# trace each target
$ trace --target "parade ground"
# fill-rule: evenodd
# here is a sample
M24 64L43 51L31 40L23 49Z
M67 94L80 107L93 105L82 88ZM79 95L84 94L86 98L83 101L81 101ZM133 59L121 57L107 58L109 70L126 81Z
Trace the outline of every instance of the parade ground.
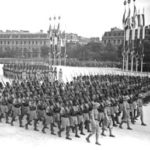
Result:
M119 149L125 150L134 149L138 150L145 149L143 150L149 149L150 145L150 116L149 118L150 112L150 105L149 103L144 106L144 119L147 126L141 126L141 124L139 118L133 126L131 123L131 128L133 128L133 130L127 130L125 124L123 125L123 129L118 128L120 127L115 127L113 128L113 132L116 137L114 138L108 136L108 130L106 133L107 137L100 136L99 143L100 141L101 146L99 146L95 145L95 137L94 135L91 139L91 143L87 143L85 139L85 137L89 134L87 133L86 132L86 136L81 135L81 138L75 138L71 132L72 141L69 141L65 139L65 133L63 134L61 138L56 135L55 136L50 134L50 131L46 130L46 135L41 132L37 132L32 130L32 126L29 130L25 130L24 128L20 128L17 124L13 127L8 124L2 123L0 123L0 149L3 150L38 150L42 150L53 149L58 150L62 149L69 150L76 150L80 149L84 150L94 150L99 149L104 150L109 149L121 150ZM73 76L89 74L99 74L114 73L112 74L122 73L119 69L115 68L116 69L106 68L89 68L69 67L61 67L62 68L63 72L63 77L64 81L71 81L71 80ZM10 80L4 78L3 76L2 69L2 65L0 65L0 79L4 81L5 82ZM60 66L58 69L59 70Z

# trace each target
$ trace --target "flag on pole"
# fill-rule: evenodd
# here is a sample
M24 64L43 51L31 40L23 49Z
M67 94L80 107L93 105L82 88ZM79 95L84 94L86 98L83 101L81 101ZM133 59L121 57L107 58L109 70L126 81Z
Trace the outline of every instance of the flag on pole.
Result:
M141 32L140 34L141 30L141 18L140 9L137 16L138 20L138 28L137 39L140 39L140 36Z
M135 40L135 31L137 23L136 22L137 14L137 10L135 5L134 3L134 8L132 20L132 25L131 23L132 29L132 40Z
M130 29L127 29L126 32L126 41L129 41L130 37Z
M125 10L123 15L122 24L123 24L123 28L125 28L126 24L126 1L124 1Z
M132 40L135 40L135 30L137 29L133 28L132 31Z
M145 27L146 29L145 23L145 19L144 8L143 10L142 19L142 23L143 29L142 27L143 30L142 35L142 39L145 39Z
M129 6L128 15L125 22L125 28L126 30L130 28L131 24L131 20L130 15L131 11Z

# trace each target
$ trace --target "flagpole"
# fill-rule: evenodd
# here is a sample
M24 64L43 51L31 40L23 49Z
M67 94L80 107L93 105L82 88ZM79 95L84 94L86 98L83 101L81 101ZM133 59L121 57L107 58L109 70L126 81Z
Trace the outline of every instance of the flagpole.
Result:
M132 20L133 18L132 23L133 27L132 25L133 29L132 30L132 46L131 59L131 72L135 71L134 70L134 65L133 67L134 63L134 55L135 49L134 49L135 35L136 22L135 20L137 13L136 12L136 8L135 1L137 0L133 0L134 4L134 9L133 16Z
M53 52L54 56L53 65L56 65L56 54L55 41L55 19L56 19L54 15L54 19L53 17L54 21L54 25L53 32Z
M126 39L126 33L125 24L125 20L126 6L126 1L124 1L125 11L123 16L123 20L124 32L124 43L123 48L124 46L122 55L123 57L123 71L125 71L125 67L126 55L126 50L125 46L127 45L125 45L126 41L125 43Z
M142 47L141 52L142 50L141 55L141 74L143 71L143 67L144 53L144 46L145 32L145 18L144 9L143 7L143 12L142 17L143 25L142 23L143 29L142 27L143 31L142 38L141 45L142 43Z
M126 71L128 71L129 65L129 59L130 45L130 0L128 0L128 10L129 10L127 19L128 29L126 30L129 30L128 37L129 35L127 42L128 40L128 49L126 53Z
M138 72L138 53L135 55L137 55L136 58L136 72Z
M61 38L60 25L60 21L61 17L59 15L58 20L59 20L58 27L58 32L57 30L58 34L58 38L59 36L58 41L58 47L59 53L58 51L59 55L59 64L61 67Z
M66 67L66 58L67 60L66 56L67 58L66 53L66 31L65 33L65 41L64 39L65 43L65 49L64 60L64 64Z

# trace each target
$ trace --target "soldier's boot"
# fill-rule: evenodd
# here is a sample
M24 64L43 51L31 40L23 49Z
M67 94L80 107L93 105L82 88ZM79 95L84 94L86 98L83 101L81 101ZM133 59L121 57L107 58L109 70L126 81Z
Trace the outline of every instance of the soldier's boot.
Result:
M52 135L56 135L54 132L54 125L53 122L50 126L51 133Z
M68 127L66 127L66 139L71 140L72 140L70 137L69 131L70 133L70 128Z
M127 122L127 128L128 130L132 130L131 126L130 128L129 122Z
M141 124L142 126L146 126L146 124L145 124L143 119L143 115L142 114L140 118L141 120Z
M9 120L7 112L6 115L6 123L9 124ZM15 120L15 119L14 118L14 120Z
M87 131L90 132L91 132L90 127L90 122L88 120L87 125Z
M66 129L62 128L60 128L58 132L58 136L61 137L61 132L62 132Z
M88 127L87 128L88 124L88 122L87 119L84 123L85 127L86 130Z
M11 124L11 126L15 125L12 123L16 120L14 119L16 118L12 117Z
M115 119L117 124L121 124L119 122L119 118L118 113L117 113L115 118L117 119Z
M75 127L71 126L72 132L73 133L75 133Z
M115 122L115 118L112 114L111 118L112 116L113 126L116 127L117 126Z
M102 120L100 120L99 125L99 127L102 127Z
M99 142L99 135L100 134L96 133L96 140L95 144L97 145L101 145Z
M141 124L142 126L146 126L146 125L143 121Z
M101 135L103 136L106 136L105 132L104 134L105 130L103 128L102 131Z
M136 109L134 109L134 121L136 118Z
M123 125L123 121L122 121L119 126L120 129L123 129L122 126Z
M22 124L22 116L19 116L19 125L20 127L24 127Z
M90 142L90 137L94 134L90 133L86 138L86 140L89 144Z
M28 124L29 126L28 121L25 125L25 129L28 129Z
M60 121L57 122L58 127L59 131L61 129L61 125ZM54 122L54 127L56 127L55 124Z
M112 137L116 137L112 134L112 129L110 127L109 130L110 135L108 136Z
M42 133L46 133L45 130L46 129L45 126L43 126L42 131Z
M29 114L27 114L27 116L26 120L28 124L28 125L32 125L30 119L29 118Z
M36 120L34 120L34 130L36 131L40 131L37 129L37 125L38 121Z
M33 121L29 120L28 120L25 126L26 129L28 129L28 125L32 125L31 122Z
M81 123L80 126L80 133L81 135L85 135L85 133L83 131L83 123Z
M2 122L2 119L3 115L1 113L0 115L0 122Z
M80 138L80 136L78 134L78 128L76 124L75 127L75 137Z

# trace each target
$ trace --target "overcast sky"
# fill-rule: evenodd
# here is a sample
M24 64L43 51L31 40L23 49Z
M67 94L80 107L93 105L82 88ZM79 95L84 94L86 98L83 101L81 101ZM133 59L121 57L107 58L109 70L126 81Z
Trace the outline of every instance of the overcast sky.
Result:
M106 31L110 30L111 27L118 27L122 28L122 18L124 10L123 4L124 0L0 0L0 30L28 30L31 32L37 32L41 29L47 32L49 25L49 17L57 16L61 16L61 27L66 29L67 32L71 32L76 33L82 36L90 37L95 36L101 37L104 33ZM136 0L136 3L139 9L145 8L146 20L146 24L150 24L150 0Z

